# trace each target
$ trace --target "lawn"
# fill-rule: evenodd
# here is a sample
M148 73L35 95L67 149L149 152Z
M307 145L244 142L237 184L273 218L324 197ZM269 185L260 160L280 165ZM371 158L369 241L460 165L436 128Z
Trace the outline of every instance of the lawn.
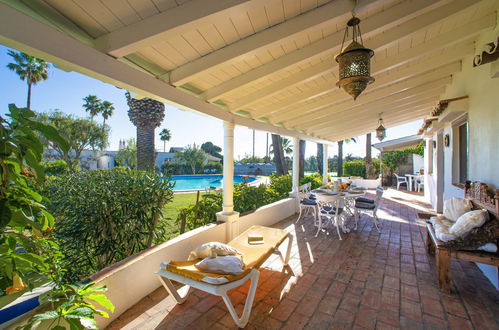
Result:
M167 236L169 240L170 239L178 235L179 235L179 225L176 224L176 220L178 215L178 210L187 207L196 203L196 197L197 193L178 193L174 194L173 201L165 206L163 210L163 221L168 222L168 232Z

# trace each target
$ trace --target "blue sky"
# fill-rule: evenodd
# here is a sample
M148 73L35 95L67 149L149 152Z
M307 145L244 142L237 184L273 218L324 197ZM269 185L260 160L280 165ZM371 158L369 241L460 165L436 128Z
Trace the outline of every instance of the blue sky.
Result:
M114 114L107 122L111 126L110 149L116 151L120 139L134 138L136 133L135 128L128 119L126 102L124 91L111 85L75 72L67 72L51 67L48 80L41 82L33 87L31 101L33 110L44 112L55 109L81 117L87 116L82 106L84 97L90 94L97 95L100 99L112 102L116 108ZM170 146L184 146L195 143L197 146L209 140L223 148L223 128L222 121L211 117L180 110L174 107L167 106L165 119L157 131L156 148L161 151L164 143L159 140L159 131L163 128L168 128L172 134L172 138L166 145L167 150ZM20 106L26 106L27 85L14 73L5 67L12 59L7 54L8 48L0 45L0 114L4 115L10 102ZM246 154L252 155L252 130L245 127L236 126L235 135L235 155L236 159L242 158ZM387 139L393 139L414 134L421 125L421 121L392 128L387 130ZM365 156L365 136L360 136L357 143L351 143L344 145L344 155L350 153L360 156ZM256 130L255 139L255 152L257 156L265 156L267 133ZM307 143L306 154L308 156L316 153L316 143ZM337 153L336 145L329 149L330 156Z

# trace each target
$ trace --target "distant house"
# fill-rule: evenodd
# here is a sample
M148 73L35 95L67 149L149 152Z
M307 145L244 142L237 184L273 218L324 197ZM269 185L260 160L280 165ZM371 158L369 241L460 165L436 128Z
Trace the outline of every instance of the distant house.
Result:
M182 152L186 149L182 147L171 147L169 151L169 153L173 153Z

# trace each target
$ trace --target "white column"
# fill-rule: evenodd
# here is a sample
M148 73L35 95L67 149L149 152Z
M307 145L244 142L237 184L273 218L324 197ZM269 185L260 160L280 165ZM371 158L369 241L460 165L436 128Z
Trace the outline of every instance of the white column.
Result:
M300 139L296 137L293 140L294 145L293 152L293 158L292 179L292 196L294 197L298 196L299 176L299 156L300 152L299 148L300 144Z
M234 183L233 185L234 177L234 123L224 121L224 148L223 171L223 208L222 212L217 213L217 218L218 220L226 223L226 240L229 241L239 234L238 222L239 216L239 212L234 212L233 195Z
M230 214L233 212L234 204L233 206L234 168L234 123L224 121L224 148L223 171L223 214Z
M325 144L323 146L323 183L326 184L328 183L328 146L329 145Z

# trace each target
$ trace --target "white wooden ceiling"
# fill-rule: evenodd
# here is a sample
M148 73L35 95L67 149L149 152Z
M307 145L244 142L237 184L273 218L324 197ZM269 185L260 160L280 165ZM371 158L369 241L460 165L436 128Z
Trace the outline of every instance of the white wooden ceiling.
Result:
M96 49L144 71L187 93L213 104L228 112L329 141L336 141L374 131L379 113L383 113L385 126L390 127L426 117L441 97L454 74L461 70L463 58L473 54L477 35L496 26L499 0L332 0L25 0L19 2L43 13L43 17L68 34L67 24L73 25L82 39ZM376 80L355 101L345 92L336 87L338 67L333 57L339 53L346 22L351 16L352 9L362 21L360 25L365 46L376 51L372 63L372 73Z

